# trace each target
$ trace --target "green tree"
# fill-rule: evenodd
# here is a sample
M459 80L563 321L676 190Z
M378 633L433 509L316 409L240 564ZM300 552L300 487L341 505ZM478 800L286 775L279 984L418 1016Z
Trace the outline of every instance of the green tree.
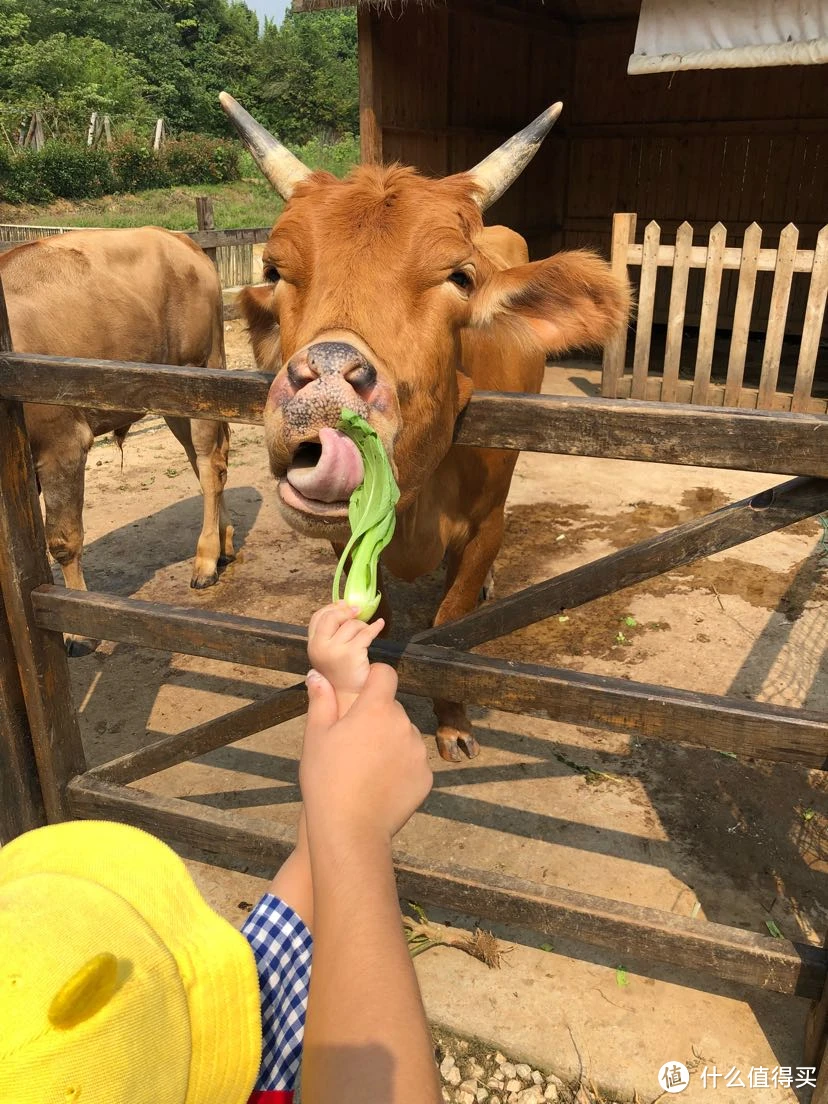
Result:
M359 125L359 105L356 14L353 10L337 9L317 13L299 14L288 12L281 28L269 22L259 45L259 56L254 75L259 86L260 112L263 121L286 142L303 143L321 131L327 131L336 137L346 133L357 134Z
M13 127L36 109L43 111L50 129L68 139L81 140L91 111L110 114L117 131L131 126L146 133L155 116L163 115L171 132L197 132L227 137L229 127L218 103L218 93L226 88L286 140L300 144L322 133L337 136L358 131L357 29L354 11L338 10L298 16L288 14L281 29L271 22L260 37L258 19L242 0L0 0L0 115Z

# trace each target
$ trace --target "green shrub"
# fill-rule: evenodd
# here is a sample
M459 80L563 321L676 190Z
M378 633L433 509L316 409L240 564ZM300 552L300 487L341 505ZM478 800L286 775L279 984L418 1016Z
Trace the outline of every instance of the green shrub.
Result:
M163 149L162 154L171 182L177 184L222 183L238 179L240 175L240 162L238 148L230 144L198 135L187 135L167 142Z
M115 184L109 157L104 150L52 141L47 143L36 157L39 177L45 189L55 196L70 199L94 198L112 192Z
M151 149L146 140L141 139L134 135L126 135L115 142L109 152L115 183L116 190L122 192L130 192L167 187L172 183L166 163L156 152Z
M0 181L0 196L5 202L16 203L45 203L53 199L54 195L45 184L40 173L40 159L38 154L26 151L16 155L8 155L8 170Z
M238 180L240 173L240 155L236 145L194 135L168 141L159 154L153 151L146 140L133 135L124 135L108 148L90 149L84 146L54 141L47 142L41 152L22 151L15 154L3 150L0 159L0 200L13 203L43 203L57 197L71 199L93 198L113 192L134 192L183 184L212 184Z

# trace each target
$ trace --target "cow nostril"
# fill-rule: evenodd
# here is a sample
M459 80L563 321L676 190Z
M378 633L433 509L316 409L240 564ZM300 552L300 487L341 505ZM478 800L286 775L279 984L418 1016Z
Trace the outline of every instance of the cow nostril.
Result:
M363 360L357 365L345 373L345 379L358 393L362 393L374 387L377 381L377 372L373 365Z
M309 358L301 357L302 358L293 359L288 363L287 374L290 383L297 391L317 378L317 374Z

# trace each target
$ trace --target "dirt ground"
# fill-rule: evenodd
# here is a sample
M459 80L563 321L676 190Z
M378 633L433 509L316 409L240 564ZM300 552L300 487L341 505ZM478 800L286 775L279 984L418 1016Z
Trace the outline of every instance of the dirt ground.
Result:
M430 741L436 783L430 799L401 836L400 847L411 854L452 859L462 865L517 873L525 878L767 933L770 920L789 938L821 943L828 928L828 775L538 719L473 708L482 754L456 767L439 761ZM483 647L491 655L828 712L828 551L825 530L813 519L577 609ZM145 419L128 436L122 459L112 442L98 442L87 466L85 571L90 589L302 624L329 597L335 559L330 549L294 534L279 518L259 428L235 426L226 498L235 522L239 556L210 591L194 592L187 585L201 515L197 487L182 451L159 419ZM522 455L510 493L506 537L496 569L496 592L500 597L783 480L771 476L581 458ZM220 714L296 680L261 670L103 643L95 654L70 662L88 759L93 765ZM302 724L295 721L150 779L143 787L258 818L292 818L297 805L296 762ZM413 585L391 584L399 636L426 625L441 583L437 574ZM787 1001L784 1012L760 1013L759 997L753 1012L780 1066L797 1064L790 1039L799 1037L805 1002ZM547 390L594 393L596 366L574 363L548 372ZM239 920L240 889L203 867L203 884L229 916ZM241 324L231 322L226 332L230 368L253 367ZM414 719L424 733L434 733L429 703L409 701ZM505 930L518 944L537 949L543 938ZM642 964L623 964L642 978L667 976ZM695 974L684 982L705 991L722 991ZM582 960L608 968L619 964L584 951ZM581 953L555 940L555 952L576 957ZM749 1000L737 987L725 987L729 1000ZM768 1104L791 1097L762 1093ZM628 995L619 988L611 1004Z

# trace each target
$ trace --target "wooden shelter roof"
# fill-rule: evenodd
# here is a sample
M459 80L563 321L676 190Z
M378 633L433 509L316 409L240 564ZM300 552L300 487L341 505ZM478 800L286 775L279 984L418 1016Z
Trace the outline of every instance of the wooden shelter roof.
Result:
M490 0L478 0L474 7L513 8L517 11L536 12L541 8L550 18L570 23L576 23L637 18L640 8L640 0L499 0L495 3ZM443 6L443 0L292 0L292 10L299 12L322 10L339 7L352 7L382 9L401 9L408 6L432 7Z

